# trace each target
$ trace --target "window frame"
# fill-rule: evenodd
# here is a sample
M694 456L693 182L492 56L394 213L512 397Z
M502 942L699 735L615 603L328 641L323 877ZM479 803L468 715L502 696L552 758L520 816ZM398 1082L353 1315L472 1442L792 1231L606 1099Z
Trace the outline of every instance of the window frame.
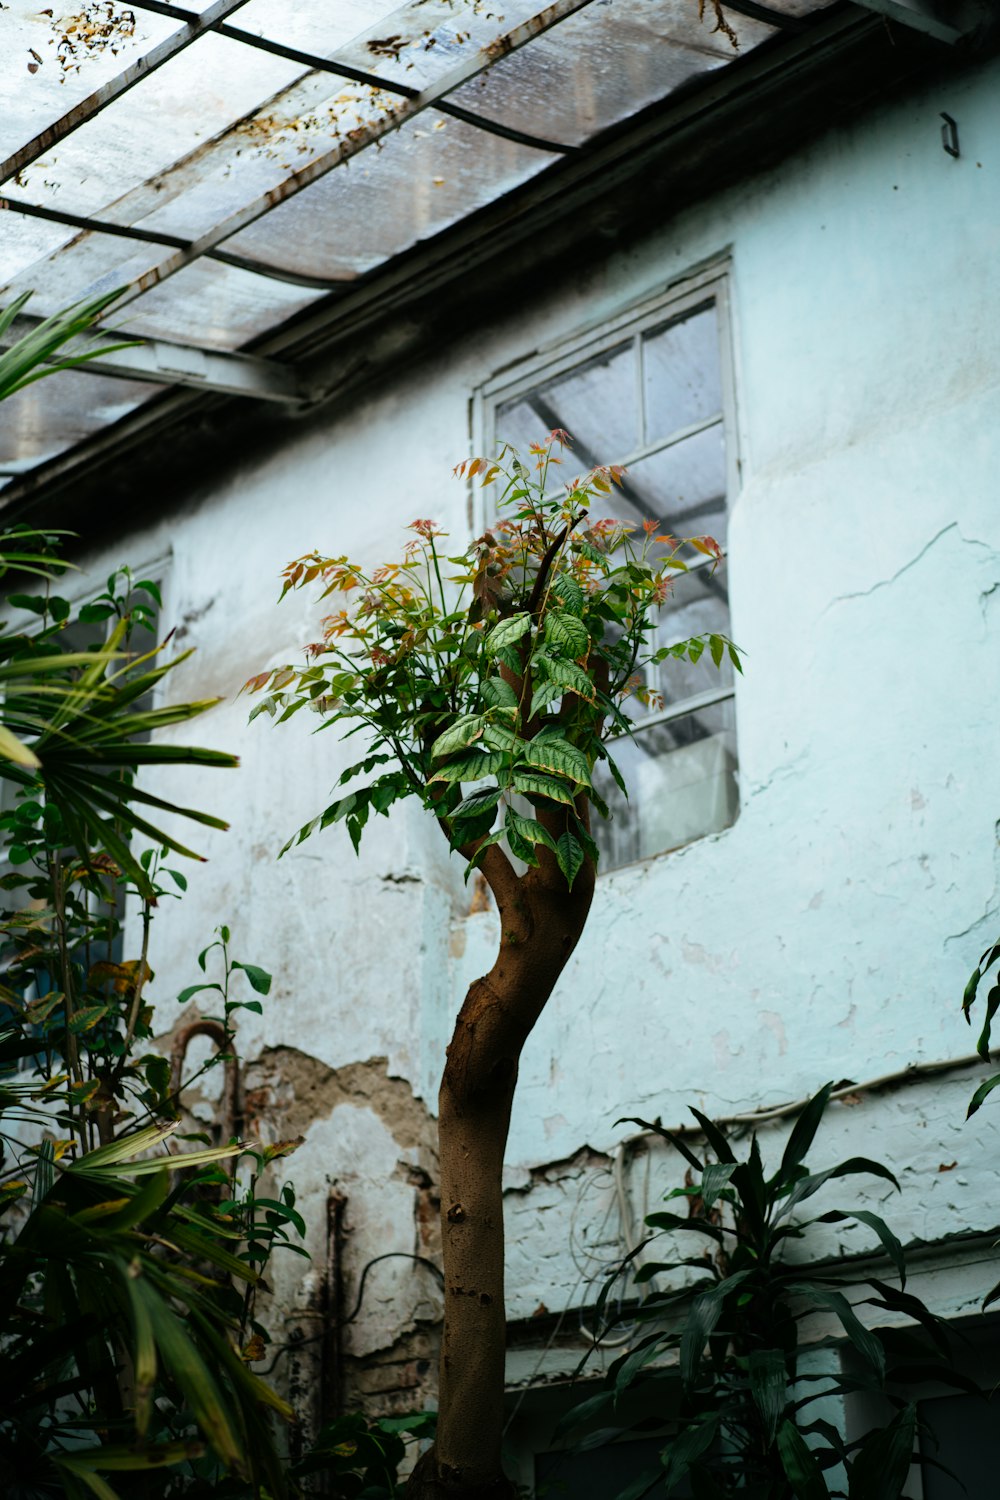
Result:
M627 455L599 455L603 462L631 465L721 424L717 416L681 427L652 443L646 430L644 336L661 325L682 321L710 303L715 305L719 355L726 514L730 517L743 480L735 379L735 349L730 288L731 264L726 254L662 287L658 292L611 315L591 321L503 367L476 390L470 409L474 452L494 453L497 441L496 420L501 407L532 390L568 374L590 360L630 342L635 346L636 398L642 424L641 444ZM737 688L735 678L731 684L709 689L636 717L634 734L693 715L717 704L733 700L734 732L739 739L736 710ZM490 524L489 498L480 486L470 487L469 520L475 534L481 534ZM706 557L689 562L689 573L712 566L713 559ZM737 777L737 818L742 805ZM609 736L609 745L624 735ZM728 563L728 543L722 552Z

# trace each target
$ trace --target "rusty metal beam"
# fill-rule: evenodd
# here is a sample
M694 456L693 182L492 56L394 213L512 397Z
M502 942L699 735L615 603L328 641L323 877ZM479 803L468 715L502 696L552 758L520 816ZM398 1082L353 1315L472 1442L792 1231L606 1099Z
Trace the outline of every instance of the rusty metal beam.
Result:
M186 24L74 107L0 164L0 185L14 177L58 142L190 45L206 32L213 29L228 16L245 4L248 0L217 0L203 12Z
M21 200L0 196L0 212L8 211L78 229L84 232L101 234L185 250L192 243L190 239L113 222L50 208ZM356 277L326 278L298 273L251 258L220 250L206 252L206 258L270 279L309 289L325 292L345 291L356 284Z
M212 227L186 249L180 250L135 280L116 305L116 311L251 224L278 205L429 108L435 107L451 92L594 0L555 0L548 7L467 58L413 98L405 101L383 118L354 133L353 137L301 167L284 181Z
M420 90L344 62L287 45L228 24L219 24L215 29L220 35L301 65L311 71L324 72L410 99L416 98ZM440 111L484 131L532 148L556 154L573 154L581 148L551 141L509 125L486 118L460 106L443 102L438 106ZM191 20L195 13L159 0L133 0L136 7L181 20ZM733 0L737 9L747 3L755 10L751 0Z
M107 356L99 356L78 367L81 372L166 385L174 385L292 405L304 400L307 394L294 367L258 356L210 349L153 338L140 340L131 348L116 347L134 337L125 330L116 329L113 333L90 333L60 350L53 362L106 346ZM0 350L36 328L43 320L23 313L0 340Z

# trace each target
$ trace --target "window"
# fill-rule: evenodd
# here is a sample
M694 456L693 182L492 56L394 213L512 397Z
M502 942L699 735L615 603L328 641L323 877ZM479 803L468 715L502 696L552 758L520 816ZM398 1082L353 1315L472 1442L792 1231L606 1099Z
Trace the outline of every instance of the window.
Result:
M554 428L564 428L573 440L574 469L619 462L629 467L623 491L609 497L608 514L635 525L653 519L675 537L709 534L726 550L727 496L733 485L735 450L724 277L717 271L643 309L492 382L482 394L486 448L506 440L523 452ZM636 733L609 743L631 792L627 801L603 766L594 780L613 817L595 830L605 870L670 849L730 826L738 811L733 669L727 659L718 672L706 655L698 664L673 660L650 671L648 683L663 705L649 710L633 699L626 705ZM659 646L709 631L730 635L727 574L693 549L685 550L690 572L679 574L657 630Z

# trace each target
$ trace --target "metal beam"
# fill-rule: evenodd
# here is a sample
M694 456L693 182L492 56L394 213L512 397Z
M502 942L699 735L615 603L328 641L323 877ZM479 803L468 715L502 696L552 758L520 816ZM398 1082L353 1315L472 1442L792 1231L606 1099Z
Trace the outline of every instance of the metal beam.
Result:
M115 306L117 310L170 277L277 206L430 107L436 106L450 93L500 60L592 2L592 0L555 0L548 7L470 56L412 99L406 100L383 118L353 132L352 138L307 163L285 180L208 230L185 250L179 251L135 280Z
M146 230L137 226L123 225L89 216L78 215L20 200L0 196L0 213L5 210L79 229L85 233L95 233L186 250L193 242L188 238ZM206 258L271 279L308 289L327 292L345 291L356 284L356 277L328 278L306 275L223 250L206 252ZM30 267L23 279L30 279Z
M955 44L973 33L984 21L987 8L976 0L964 4L964 0L949 0L947 5L938 4L936 0L854 0L854 3L946 43ZM942 18L942 12L947 12L948 20Z
M54 364L92 350L106 348L109 352L78 366L82 372L155 383L180 386L286 404L297 404L307 397L295 368L270 359L154 339L143 339L128 348L116 347L132 337L126 330L90 333L62 348L50 362ZM2 349L39 326L43 319L21 314L0 341Z
M220 23L215 29L221 36L300 64L312 71L325 72L409 99L416 98L420 90L332 58L295 48L234 26ZM438 107L441 112L470 124L476 128L526 146L556 154L572 154L582 148L553 142L516 128L484 117L460 106L442 102ZM136 7L182 20L192 20L196 14L160 0L135 0ZM762 8L752 4L752 0L733 0L733 7L738 10L749 3L754 13Z
M206 10L182 27L74 107L0 164L0 184L15 176L58 142L191 44L247 2L247 0L216 0Z

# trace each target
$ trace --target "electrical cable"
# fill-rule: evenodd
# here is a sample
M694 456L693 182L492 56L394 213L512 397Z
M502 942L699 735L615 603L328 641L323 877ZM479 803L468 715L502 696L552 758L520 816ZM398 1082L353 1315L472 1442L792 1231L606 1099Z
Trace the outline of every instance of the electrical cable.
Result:
M370 1259L363 1268L359 1282L357 1298L353 1309L349 1316L339 1321L330 1323L321 1333L290 1340L275 1347L276 1351L271 1363L262 1371L256 1372L263 1376L270 1374L281 1357L290 1349L297 1349L320 1341L327 1336L331 1328L343 1328L354 1322L359 1315L364 1297L365 1286L369 1272L377 1263L396 1258L405 1258L423 1266L432 1272L443 1290L445 1283L444 1273L434 1262L423 1256L402 1251L385 1253Z
M941 1073L970 1067L987 1060L977 1053L943 1061L910 1064L905 1068L856 1083L847 1080L831 1092L830 1099L837 1100L861 1093L879 1090ZM808 1097L771 1108L712 1118L717 1126L764 1124L801 1112L810 1101ZM701 1125L685 1123L669 1129L669 1135L686 1136L704 1135ZM657 1135L657 1131L643 1130L627 1138L622 1144L627 1147L634 1143ZM989 1061L1000 1059L1000 1048L990 1049Z

